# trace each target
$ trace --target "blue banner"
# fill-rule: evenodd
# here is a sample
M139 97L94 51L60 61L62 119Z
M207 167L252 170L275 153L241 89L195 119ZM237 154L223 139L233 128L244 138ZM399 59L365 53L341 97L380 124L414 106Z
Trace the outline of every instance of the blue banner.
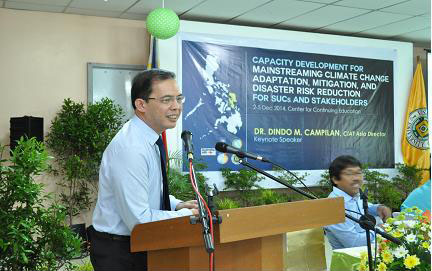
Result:
M198 42L182 40L182 89L186 99L183 111L183 129L192 131L195 150L195 157L205 162L208 166L207 170L216 171L223 167L238 169L238 160L233 156L217 152L214 148L216 142L223 142L246 151L258 154L290 169L299 170L326 169L333 158L343 154L353 155L363 162L372 164L375 168L385 168L394 167L393 61L256 48ZM271 165L254 162L260 168L271 169Z

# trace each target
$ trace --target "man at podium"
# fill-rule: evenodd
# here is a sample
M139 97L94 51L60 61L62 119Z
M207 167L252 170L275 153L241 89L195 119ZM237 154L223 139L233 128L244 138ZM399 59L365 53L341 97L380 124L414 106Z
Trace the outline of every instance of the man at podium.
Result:
M358 219L364 214L363 203L359 196L359 192L363 182L363 175L360 162L352 156L344 155L336 158L331 164L329 170L330 180L333 186L333 190L327 198L340 197L344 197L345 212ZM345 248L362 246L366 246L366 234L364 229L358 224L350 219L347 219L342 223L330 225L324 227L327 237L333 249ZM384 221L391 216L391 209L383 205L368 203L368 210L369 214L380 217ZM375 241L375 235L371 231L371 241Z
M93 215L93 226L89 230L91 243L90 257L94 270L147 270L147 256L146 252L136 253L130 253L130 235L134 226L138 224L183 216L188 216L198 214L196 200L183 202L168 194L168 183L166 174L165 151L160 134L167 129L174 128L181 113L184 99L177 85L174 73L158 69L151 69L138 74L133 80L131 92L131 102L136 114L122 127L105 150L102 158L99 175L99 187L97 203Z

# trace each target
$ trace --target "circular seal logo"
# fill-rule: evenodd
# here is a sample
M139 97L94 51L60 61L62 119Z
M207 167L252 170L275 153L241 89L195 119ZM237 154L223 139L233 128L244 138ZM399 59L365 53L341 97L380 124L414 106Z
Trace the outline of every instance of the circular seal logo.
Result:
M420 108L410 113L406 133L406 138L409 144L416 148L424 150L429 148L429 144L428 140L429 134L428 125L427 108Z

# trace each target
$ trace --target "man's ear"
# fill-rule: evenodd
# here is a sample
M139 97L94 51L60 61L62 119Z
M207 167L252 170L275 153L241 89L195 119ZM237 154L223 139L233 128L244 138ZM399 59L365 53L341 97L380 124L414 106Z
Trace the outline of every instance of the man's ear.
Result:
M337 186L337 184L339 180L334 176L332 177L331 178L331 179L333 183L333 184Z
M134 101L134 103L137 111L138 110L140 112L145 113L145 112L147 109L147 102L144 100L139 98Z

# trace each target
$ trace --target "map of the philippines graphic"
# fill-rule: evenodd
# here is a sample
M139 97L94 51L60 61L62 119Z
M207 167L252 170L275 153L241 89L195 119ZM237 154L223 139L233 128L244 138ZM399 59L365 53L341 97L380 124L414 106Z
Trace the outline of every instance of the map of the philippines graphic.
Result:
M226 164L230 161L237 165L237 161L226 154L215 152L213 147L216 141L225 141L226 143L240 148L243 144L240 131L244 125L238 99L238 89L234 89L228 81L228 78L218 78L217 74L224 74L220 72L220 61L217 56L209 54L205 56L205 65L200 65L193 59L193 66L197 71L199 79L203 81L204 86L197 95L191 103L185 108L183 121L186 127L196 130L194 136L198 139L201 146L200 153L204 156L217 156L213 161L220 165Z
M219 117L215 121L212 129L205 134L201 135L200 140L212 133L214 129L219 129L221 124L227 131L234 135L238 133L243 124L239 108L237 104L237 95L229 89L230 85L217 80L214 75L219 68L218 60L216 56L208 55L205 62L205 69L200 68L200 73L206 84L207 93L203 92L197 104L193 108L192 110L187 113L184 119L186 120L194 114L198 108L208 103L214 105L219 113Z

